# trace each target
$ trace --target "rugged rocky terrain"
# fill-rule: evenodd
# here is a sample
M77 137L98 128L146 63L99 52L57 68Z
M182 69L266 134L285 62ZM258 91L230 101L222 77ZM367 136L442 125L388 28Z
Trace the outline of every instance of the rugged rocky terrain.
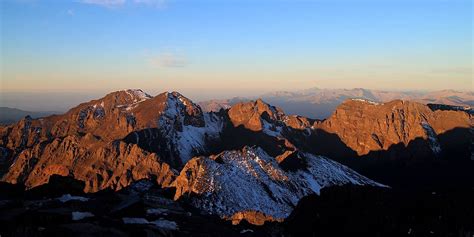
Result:
M237 104L228 110L220 113L203 113L197 105L177 92L160 94L152 97L140 90L125 90L111 93L100 99L81 104L64 114L37 119L26 118L16 124L1 128L2 143L3 181L22 184L29 189L46 183L52 175L69 176L85 182L84 192L95 192L106 189L120 190L138 180L149 179L164 187L177 188L176 199L183 193L196 191L187 189L185 180L216 180L216 187L210 186L216 199L232 198L235 203L223 203L220 209L215 209L203 197L201 202L192 202L196 208L226 218L245 212L257 212L274 219L281 220L288 215L301 197L319 191L320 187L350 183L365 185L379 185L374 182L325 158L303 153L289 141L296 130L303 135L310 124L306 119L286 116L282 111L259 100L253 102ZM254 196L249 193L242 195L241 202L246 202L250 205L234 206L238 199L221 190L229 190L237 194L236 186L218 179L232 180L238 177L256 187L248 187L254 190L260 185L263 191ZM194 164L212 160L192 157L214 154L218 162L231 162L221 168L210 164L200 166L201 173L192 170ZM292 168L301 170L286 174L284 169L295 162L305 164ZM238 169L232 174L218 175L220 169ZM247 176L259 168L265 178L255 175ZM236 152L241 155L234 155L235 161L223 158ZM195 172L195 177L188 177L187 172ZM306 181L292 176L308 177ZM268 204L269 197L278 199ZM257 220L261 225L264 220ZM237 166L244 163L248 166Z
M52 174L69 175L86 182L86 191L97 191L108 187L119 189L138 179L153 178L160 184L169 184L176 172L172 167L178 167L191 158L194 152L206 149L205 143L215 135L216 121L209 114L205 114L189 100L178 93L165 93L152 97L139 90L128 90L111 93L100 99L84 103L72 109L65 114L37 119L26 118L16 124L1 129L3 157L4 166L10 166L3 180L13 183L24 183L28 188L44 184Z
M256 225L285 221L303 197L320 193L320 189L343 185L369 186L386 188L385 184L395 187L406 173L375 162L395 161L397 166L414 167L413 172L419 170L415 163L423 168L442 162L447 174L457 171L460 176L451 176L446 182L470 183L474 178L469 170L472 165L472 114L449 107L431 107L415 102L397 100L385 103L354 99L344 101L328 119L321 121L294 115L286 115L284 111L261 100L242 102L216 112L203 112L201 107L177 92L166 92L153 97L140 90L125 90L111 93L102 98L81 104L64 114L35 119L26 117L17 123L0 128L1 169L2 181L30 189L44 185L57 175L84 182L83 191L87 193L118 192L141 180L147 180L178 202L190 208L200 215L221 218L236 224L242 221ZM440 176L426 171L427 179ZM153 225L152 220L145 219L142 224Z

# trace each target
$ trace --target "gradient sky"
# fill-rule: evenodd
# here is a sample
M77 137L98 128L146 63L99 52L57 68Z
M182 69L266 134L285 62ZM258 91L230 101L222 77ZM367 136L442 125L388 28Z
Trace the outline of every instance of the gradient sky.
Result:
M2 101L12 100L8 95L23 93L82 93L90 96L125 88L141 88L153 94L162 91L177 90L194 99L218 98L262 93L277 90L294 90L312 87L335 88L347 88L360 87L376 89L403 90L473 89L473 18L472 0L314 0L310 1L244 0L70 0L2 0L0 4L1 26L1 55L0 60Z

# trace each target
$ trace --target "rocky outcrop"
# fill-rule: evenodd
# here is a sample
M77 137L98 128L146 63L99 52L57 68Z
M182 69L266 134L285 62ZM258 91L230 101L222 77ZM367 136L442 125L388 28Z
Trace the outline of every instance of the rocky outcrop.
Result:
M233 106L227 111L227 115L230 125L224 131L223 138L232 137L239 141L243 141L243 144L236 143L237 145L226 149L229 150L239 149L245 146L258 146L277 159L279 163L283 162L290 155L299 148L298 145L303 144L311 133L311 127L314 121L310 119L295 115L287 115L280 109L270 105L259 99L259 100L239 103ZM232 144L234 141L224 140L224 143Z
M260 226L265 224L265 222L282 222L285 220L282 218L275 218L271 216L266 215L263 213L256 211L245 211L241 212L238 212L233 215L232 216L223 218L223 219L231 221L233 225L237 225L238 224L242 221L244 220L251 224Z
M230 120L235 127L242 126L252 131L261 131L264 127L264 121L270 121L281 120L284 114L282 110L278 108L269 105L264 102L260 99L259 100L243 103L239 103L231 107L228 111L228 113Z
M312 126L312 125L315 121L301 116L295 115L290 115L284 117L283 121L288 127L299 130L303 130L308 128Z
M31 148L23 150L17 157L11 166L8 173L3 178L3 180L12 183L24 183L27 188L35 187L48 182L50 176L54 175L69 176L85 182L85 192L95 192L107 188L111 188L117 190L127 186L134 181L142 179L148 179L153 180L164 186L169 185L174 178L175 174L168 164L161 162L157 155L143 150L136 145L120 142L107 144L102 147L94 147L89 149L81 145L81 139L71 136L61 139L55 139L50 143L45 145L39 144Z
M287 128L298 130L304 130L311 127L315 121L311 119L296 115L287 115L279 108L268 104L259 98L258 100L238 103L228 109L228 116L234 127L242 126L249 130L256 132L262 131L270 135L272 135L280 133Z

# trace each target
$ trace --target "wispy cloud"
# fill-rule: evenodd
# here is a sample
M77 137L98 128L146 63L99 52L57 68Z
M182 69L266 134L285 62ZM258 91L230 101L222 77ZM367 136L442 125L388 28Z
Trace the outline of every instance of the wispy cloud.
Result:
M76 15L75 14L74 10L70 9L66 11L66 14L70 16Z
M187 66L189 63L188 59L183 55L178 53L170 52L165 52L149 58L149 61L152 66L163 68L178 68Z
M80 0L81 3L96 5L97 5L109 8L114 8L123 6L127 4L130 5L134 4L135 5L140 5L152 7L161 9L166 7L166 0Z
M166 0L133 0L135 4L140 4L149 6L157 8L162 9L166 7Z
M121 6L125 4L126 0L82 0L79 2L87 4L97 5L110 8L117 7Z

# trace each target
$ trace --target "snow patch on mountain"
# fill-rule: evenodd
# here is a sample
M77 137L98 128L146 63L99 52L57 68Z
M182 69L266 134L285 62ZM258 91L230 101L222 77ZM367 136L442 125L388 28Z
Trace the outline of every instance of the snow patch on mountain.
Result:
M130 97L135 103L143 101L147 99L149 99L153 97L151 96L140 89L128 89L123 91L128 94Z
M118 105L116 106L117 108L121 108L125 110L126 111L130 111L139 105L140 103L149 99L153 97L151 96L140 89L126 89L128 90L123 90L130 98L132 102L133 103Z
M300 199L305 196L314 193L318 194L321 188L336 185L346 184L384 186L371 180L340 164L320 156L316 156L305 153L298 153L301 159L306 163L306 167L292 172L285 172L278 164L275 159L260 148L252 148L246 147L241 151L226 151L214 157L203 157L195 158L187 164L174 184L180 194L194 193L191 199L192 205L210 214L215 214L225 218L239 212L250 211L257 211L276 218L286 218L291 212Z
M148 220L144 218L125 217L121 220L125 223L123 224L143 225L154 225L159 228L173 230L177 230L178 226L176 222L167 220L162 218L159 219L154 221L148 221Z
M382 187L388 187L386 186L371 180L361 175L344 165L322 156L318 156L308 153L300 153L300 158L302 156L307 166L305 170L299 170L295 172L291 172L295 181L296 180L301 181L300 185L309 188L316 193L319 194L321 188L337 185L345 184L366 185L370 185Z
M209 139L217 139L223 127L223 121L219 117L214 114L207 114L207 113L203 115L205 123L205 127L197 127L190 125L183 125L183 131L176 134L178 148L180 152L181 161L186 162L194 156L195 151L203 151L206 146L206 141Z
M217 139L222 131L224 122L221 117L214 113L202 113L202 112L199 106L189 101L178 93L168 93L167 108L160 117L158 122L161 129L168 141L170 141L170 148L174 147L182 162L184 164L196 154L205 151L206 147L206 142L212 139ZM195 120L197 124L186 124L185 121L186 117L190 120ZM186 111L190 109L195 110L196 114L188 114ZM202 119L203 124L199 123Z
M431 149L435 155L439 155L441 152L441 147L437 138L437 136L433 128L426 122L422 122L421 124L428 138L428 141Z
M75 211L71 213L72 219L73 220L75 221L84 219L89 217L93 217L95 215L90 212L81 212Z
M60 197L56 199L63 203L71 201L77 201L84 202L89 200L89 198L78 196L73 196L69 194L65 194Z
M282 133L283 127L270 123L264 119L261 119L263 127L263 129L262 129L264 133L270 136L278 137L282 137Z

